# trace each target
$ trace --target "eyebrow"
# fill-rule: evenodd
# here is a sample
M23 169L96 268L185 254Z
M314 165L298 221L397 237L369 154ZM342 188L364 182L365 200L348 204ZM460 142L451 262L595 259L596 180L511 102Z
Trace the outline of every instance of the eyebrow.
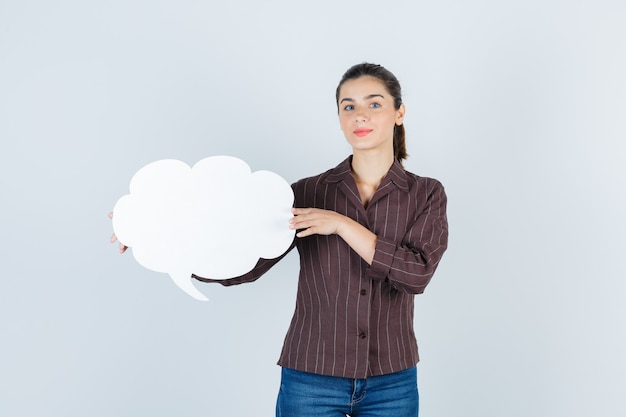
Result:
M380 94L371 94L369 95L364 97L364 100L368 100L377 97L379 97L384 99L384 96ZM355 101L354 99L347 97L345 98L343 98L340 102L340 104L344 102L345 101Z

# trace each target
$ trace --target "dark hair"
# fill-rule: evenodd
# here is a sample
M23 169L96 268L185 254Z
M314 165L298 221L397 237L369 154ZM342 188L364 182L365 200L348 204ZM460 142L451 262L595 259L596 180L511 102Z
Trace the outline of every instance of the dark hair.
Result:
M374 77L382 83L390 94L394 99L394 106L397 111L401 107L402 101L401 87L399 82L393 73L378 64L366 63L361 63L353 66L344 73L336 89L336 102L338 107L340 90L341 86L347 81L357 79L364 76ZM409 156L406 151L405 136L405 132L403 124L394 126L393 137L393 146L395 159L401 162Z

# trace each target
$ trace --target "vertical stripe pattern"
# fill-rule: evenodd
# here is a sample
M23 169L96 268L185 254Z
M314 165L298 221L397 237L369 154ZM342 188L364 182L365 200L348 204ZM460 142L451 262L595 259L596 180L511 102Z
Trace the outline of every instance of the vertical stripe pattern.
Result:
M311 373L352 378L362 378L396 372L414 366L419 359L413 324L414 310L413 295L422 293L432 277L447 246L448 229L446 214L446 197L443 186L437 180L418 176L406 171L396 162L382 181L366 208L362 204L351 170L351 156L334 168L317 176L303 179L293 184L296 207L310 207L336 211L353 219L376 234L377 240L373 261L370 266L337 235L326 236L316 235L294 240L300 259L300 269L295 310L278 363L282 366ZM254 270L244 276L219 282L225 285L254 281L283 257L272 260L260 260Z

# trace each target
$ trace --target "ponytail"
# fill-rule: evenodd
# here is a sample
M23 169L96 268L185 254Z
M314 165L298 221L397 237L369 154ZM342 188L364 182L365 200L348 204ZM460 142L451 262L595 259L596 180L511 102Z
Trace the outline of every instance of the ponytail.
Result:
M403 160L405 160L408 156L406 149L405 137L405 133L404 124L394 125L393 136L393 142L394 156L397 161L402 165Z

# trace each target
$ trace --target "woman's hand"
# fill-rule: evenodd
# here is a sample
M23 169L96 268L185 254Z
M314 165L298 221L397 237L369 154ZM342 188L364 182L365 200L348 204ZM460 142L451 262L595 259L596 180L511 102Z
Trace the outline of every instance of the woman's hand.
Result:
M323 235L328 235L337 234L357 253L370 265L373 260L377 240L377 236L365 227L352 219L330 210L317 209L313 208L293 208L291 213L295 215L290 221L290 229L301 230L295 235L300 238L316 234Z
M333 211L313 208L293 208L291 213L295 215L290 221L290 229L301 230L295 235L298 237L306 237L314 234L325 235L339 234L340 228L348 218Z
M125 251L129 248L120 242L119 245L119 250L120 254L125 252ZM113 243L117 241L117 236L113 233L110 239L110 242ZM113 217L113 212L110 212L108 215L108 216L111 220Z

